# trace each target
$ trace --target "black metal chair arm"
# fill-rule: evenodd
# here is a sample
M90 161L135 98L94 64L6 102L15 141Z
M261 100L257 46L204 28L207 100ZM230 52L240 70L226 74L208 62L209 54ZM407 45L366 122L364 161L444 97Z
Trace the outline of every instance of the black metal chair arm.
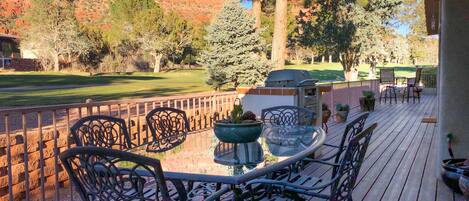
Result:
M339 148L340 146L330 144L326 143L325 143L322 145L336 148Z
M285 181L281 181L269 179L256 179L246 183L246 187L247 186L255 184L261 184L274 186L282 188L288 188L309 191L317 190L321 190L325 188L330 186L334 181L335 180L325 182L325 183L319 185L311 186L297 185L299 184L290 183ZM317 182L319 182L323 181L319 178L315 178L319 181ZM313 192L308 192L311 193L315 193Z
M212 201L219 200L221 197L222 196L229 192L230 192L230 188L227 186L222 187L220 190L219 190L214 193L208 197L203 200L208 201Z
M335 166L337 167L341 165L339 164L329 162L327 162L321 158L322 159L314 159L310 158L306 158L302 160L304 161L316 163L318 163L331 166Z

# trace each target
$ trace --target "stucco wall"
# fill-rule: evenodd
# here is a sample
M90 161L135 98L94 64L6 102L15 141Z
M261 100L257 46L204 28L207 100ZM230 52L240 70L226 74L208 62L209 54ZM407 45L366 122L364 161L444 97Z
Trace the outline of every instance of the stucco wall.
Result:
M447 147L446 137L448 133L452 133L454 137L453 148L456 158L469 158L469 62L469 13L466 8L469 8L469 1L465 1L443 0L442 3L440 45L440 57L441 65L439 77L439 117L438 115L440 137L439 148L439 159L449 158Z

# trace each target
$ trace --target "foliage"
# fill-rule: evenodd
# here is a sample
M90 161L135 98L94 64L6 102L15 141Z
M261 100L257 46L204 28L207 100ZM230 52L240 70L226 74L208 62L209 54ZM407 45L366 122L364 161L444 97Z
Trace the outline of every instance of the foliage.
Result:
M230 117L229 122L232 123L237 124L248 121L256 121L256 116L253 112L249 111L244 112L242 104L240 103L240 99L236 99L235 104L233 104L233 109L230 114Z
M20 1L1 1L0 4L0 30L6 32L6 33L10 33L14 32L15 28L15 26L17 22L21 16L21 11L24 5L24 2Z
M243 112L243 108L241 104L239 103L238 104L234 104L233 106L233 110L231 111L230 116L231 123L241 123L242 120L241 119ZM237 100L239 101L239 99Z
M109 2L109 15L107 20L109 23L110 29L106 30L105 35L106 39L112 48L116 47L123 41L130 39L130 33L134 30L133 23L136 16L142 11L150 9L155 7L156 5L155 1L151 0L114 0Z
M24 13L24 18L27 22L29 26L25 26L21 33L23 39L21 45L26 49L31 49L35 51L44 63L53 63L55 72L60 70L60 59L70 63L80 56L88 52L90 48L89 42L80 29L77 21L74 15L74 7L72 1L51 0L32 0L30 8Z
M400 0L378 0L360 1L352 0L348 1L338 0L319 0L311 7L312 17L301 21L301 25L304 33L312 33L303 37L313 37L306 40L313 41L309 44L314 44L324 48L328 51L338 55L344 71L346 80L358 80L358 75L357 64L362 53L369 49L373 49L373 46L388 23L395 16Z
M345 104L339 104L341 103L337 104L336 105L336 111L349 111L350 109L349 105Z
M154 58L154 72L160 72L160 63L163 56L176 55L181 55L186 47L190 46L192 39L192 27L184 20L172 12L165 14L159 6L152 7L153 8L141 11L135 16L133 24L134 25L133 36L143 50Z
M209 76L207 83L216 89L229 82L233 83L235 87L239 85L253 85L264 80L271 68L267 61L259 54L262 50L263 46L263 42L258 31L254 27L255 21L250 14L247 13L238 1L234 0L228 0L215 20L207 29L207 35L205 39L207 43L206 49L202 53L199 62L208 67Z
M364 97L367 99L373 99L375 97L375 93L374 92L369 90L364 90L366 91L362 91L363 98Z
M256 121L256 115L251 111L246 111L246 113L245 111L241 117L241 120L245 121L247 120Z
M84 37L86 38L89 43L90 47L89 51L84 54L80 55L79 59L80 63L84 64L86 66L90 66L92 69L96 69L103 60L105 56L109 54L110 48L109 49L109 44L104 40L102 31L98 29L86 28L84 27L82 28Z
M415 64L429 63L433 64L437 64L438 52L438 39L427 36L425 13L425 2L420 0L404 0L403 8L400 15L398 19L404 24L408 25L410 28L410 32L407 36L408 45L410 50L409 51L411 61Z

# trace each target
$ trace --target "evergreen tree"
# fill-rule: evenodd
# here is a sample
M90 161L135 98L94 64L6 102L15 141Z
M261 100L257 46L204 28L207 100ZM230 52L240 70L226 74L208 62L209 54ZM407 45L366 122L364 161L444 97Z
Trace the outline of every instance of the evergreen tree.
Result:
M261 37L255 26L255 21L253 17L246 12L238 0L228 0L215 20L207 29L207 35L205 38L207 45L200 58L200 63L208 67L209 77L207 83L217 89L229 82L233 83L235 87L241 85L253 85L264 80L271 68L267 60L259 55L264 45Z

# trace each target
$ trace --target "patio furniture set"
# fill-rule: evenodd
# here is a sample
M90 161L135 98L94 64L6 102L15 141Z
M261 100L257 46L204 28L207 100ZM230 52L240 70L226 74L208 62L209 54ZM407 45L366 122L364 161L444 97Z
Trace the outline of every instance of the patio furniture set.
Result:
M390 104L394 98L395 103L397 103L398 91L402 98L402 104L405 101L409 102L409 99L412 98L414 103L416 99L420 102L420 98L422 89L419 85L421 78L422 68L416 68L416 73L414 78L398 77L395 76L395 72L394 68L381 68L380 71L380 79L379 77L380 85L380 95L379 100L381 104L383 97L386 104L388 97L390 100ZM403 86L398 85L398 80L405 80Z
M210 132L188 134L190 130L185 112L174 108L158 107L147 114L146 120L153 139L145 145L133 145L126 123L123 119L100 115L84 117L75 123L70 129L77 146L69 149L60 154L61 161L82 200L217 200L227 198L237 200L258 200L278 197L295 200L301 200L311 197L333 200L351 200L355 183L376 123L367 128L364 126L369 113L364 114L347 124L339 145L325 144L325 132L320 128L312 125L315 112L294 106L281 106L262 110L261 119L264 123L263 134L257 141L246 143L228 143L220 141ZM333 167L330 178L315 178L302 171L311 164L319 164ZM323 146L334 148L335 152L323 156L315 154Z

